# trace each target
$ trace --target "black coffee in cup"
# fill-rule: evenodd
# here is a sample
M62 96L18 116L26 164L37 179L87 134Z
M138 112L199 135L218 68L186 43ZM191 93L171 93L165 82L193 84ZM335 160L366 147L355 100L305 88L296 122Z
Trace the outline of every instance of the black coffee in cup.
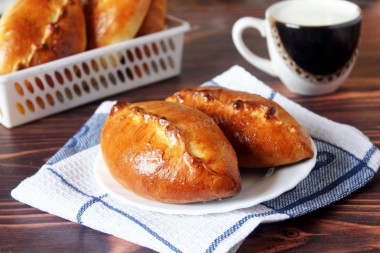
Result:
M288 65L298 74L315 81L321 83L333 80L343 74L354 62L357 52L360 35L361 22L362 18L359 12L348 12L344 10L336 9L319 9L315 7L295 6L274 14L270 19L272 33L274 42L281 55Z

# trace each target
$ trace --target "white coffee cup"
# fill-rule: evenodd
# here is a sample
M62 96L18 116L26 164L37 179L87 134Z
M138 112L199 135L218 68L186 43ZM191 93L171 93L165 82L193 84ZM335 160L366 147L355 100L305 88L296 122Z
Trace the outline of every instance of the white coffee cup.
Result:
M243 17L234 24L232 31L232 36L235 47L246 60L259 69L271 75L276 76L293 92L302 95L320 95L330 93L336 90L348 76L352 69L357 58L362 16L360 8L356 5L350 2L342 0L288 0L275 3L266 10L265 19L250 17ZM244 30L251 28L258 29L262 36L266 38L270 59L262 58L251 52L245 44L242 37Z

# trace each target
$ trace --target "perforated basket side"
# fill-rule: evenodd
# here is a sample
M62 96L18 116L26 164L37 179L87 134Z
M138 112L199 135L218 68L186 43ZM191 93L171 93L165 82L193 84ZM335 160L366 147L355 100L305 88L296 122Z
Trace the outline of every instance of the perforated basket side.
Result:
M99 49L94 50L4 76L0 81L0 122L7 127L12 127L56 113L101 98L105 97L171 77L179 74L181 67L184 33L188 28L188 23L172 18L167 21L177 24L174 28L170 28L162 32L120 43Z

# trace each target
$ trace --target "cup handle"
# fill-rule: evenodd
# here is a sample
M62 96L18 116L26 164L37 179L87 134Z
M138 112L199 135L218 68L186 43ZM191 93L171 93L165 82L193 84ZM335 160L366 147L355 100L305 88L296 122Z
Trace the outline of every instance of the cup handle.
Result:
M251 17L244 17L236 21L232 29L232 36L233 42L239 53L250 63L259 69L273 76L278 76L276 73L271 61L271 60L260 57L255 54L249 50L242 39L243 31L248 28L252 28L256 29L260 32L262 37L266 37L265 24L265 20Z

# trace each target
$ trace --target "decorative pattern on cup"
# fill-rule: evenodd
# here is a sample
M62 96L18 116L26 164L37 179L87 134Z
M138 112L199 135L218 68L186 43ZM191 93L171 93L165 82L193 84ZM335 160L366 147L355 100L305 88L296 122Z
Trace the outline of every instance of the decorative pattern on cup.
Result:
M358 55L359 49L359 34L352 37L353 41L351 41L352 47L349 57L342 66L326 73L321 73L309 71L296 62L288 51L284 42L279 32L279 26L285 26L289 28L289 25L279 22L273 19L271 19L270 25L273 41L275 43L275 47L280 56L284 62L292 72L303 79L316 84L321 85L329 83L345 75L347 72L355 62ZM356 27L354 28L354 32L360 33L360 28L361 16L360 19L353 21L353 24L356 23ZM323 31L324 28L328 31L329 27L313 27L312 29L318 29ZM290 27L290 29L311 29L310 27L305 28L299 27ZM333 61L337 59L330 59ZM305 65L305 62L302 63ZM293 49L293 51L297 49Z

